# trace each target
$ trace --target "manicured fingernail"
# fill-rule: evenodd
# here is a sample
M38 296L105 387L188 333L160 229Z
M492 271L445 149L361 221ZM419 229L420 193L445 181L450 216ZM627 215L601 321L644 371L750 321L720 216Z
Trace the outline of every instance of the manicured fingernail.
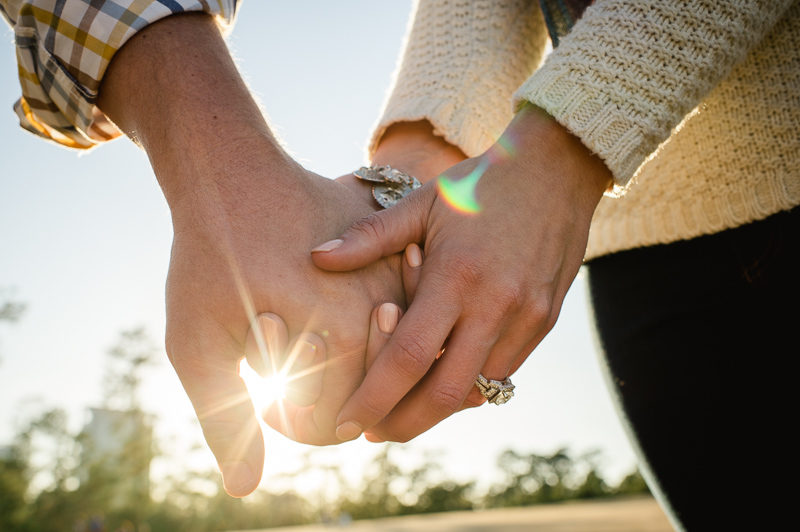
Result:
M295 365L299 368L305 369L311 366L316 358L317 348L314 344L302 340L297 343L298 354Z
M329 252L338 248L343 244L344 244L344 240L339 239L335 239L322 244L311 250L312 253L319 252Z
M397 326L399 317L399 309L394 303L384 303L378 308L377 318L379 329L386 334L392 334L395 330Z
M363 433L362 429L358 425L351 421L347 421L339 425L336 430L336 435L340 441L349 441L357 438Z
M410 267L415 268L421 266L422 262L422 256L421 251L418 245L414 243L410 243L405 250L405 255L407 262Z
M259 316L259 325L261 329L266 346L270 353L262 353L262 355L265 359L265 363L269 362L266 358L271 354L276 355L278 353L271 353L277 349L278 335L278 329L279 325L277 321L268 316Z
M223 477L223 481L226 491L231 491L236 492L246 487L252 483L254 479L251 469L246 462L227 462L220 464L220 469Z
M381 443L385 442L385 440L378 437L373 434L366 432L365 433L365 439L370 442L373 443Z

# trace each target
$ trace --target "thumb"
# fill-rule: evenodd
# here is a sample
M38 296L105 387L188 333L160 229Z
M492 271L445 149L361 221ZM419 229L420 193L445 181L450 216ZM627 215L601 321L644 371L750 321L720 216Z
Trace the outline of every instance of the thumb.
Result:
M425 186L410 194L391 208L371 214L354 222L339 238L322 244L311 251L313 263L319 268L330 271L349 271L365 267L381 258L403 251L407 244L424 240L429 212L436 198L436 188Z

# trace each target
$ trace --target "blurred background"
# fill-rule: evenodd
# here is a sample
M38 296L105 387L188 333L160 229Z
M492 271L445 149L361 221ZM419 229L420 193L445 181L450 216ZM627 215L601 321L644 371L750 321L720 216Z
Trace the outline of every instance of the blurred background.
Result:
M262 484L256 493L240 502L222 494L213 456L205 446L192 409L162 349L165 318L163 290L170 252L171 226L169 211L144 154L124 138L82 155L43 142L20 129L11 106L20 96L11 29L0 28L0 135L3 159L0 169L0 530L101 530L92 526L131 530L225 530L432 511L514 505L645 490L635 472L634 457L604 386L594 348L583 278L579 277L568 294L557 326L515 376L515 400L500 407L490 405L455 415L406 445L370 444L364 439L333 448L313 448L292 442L264 427L267 458ZM327 177L337 177L364 164L364 146L390 83L411 8L410 0L259 2L245 1L229 43L240 68L293 155L309 169Z

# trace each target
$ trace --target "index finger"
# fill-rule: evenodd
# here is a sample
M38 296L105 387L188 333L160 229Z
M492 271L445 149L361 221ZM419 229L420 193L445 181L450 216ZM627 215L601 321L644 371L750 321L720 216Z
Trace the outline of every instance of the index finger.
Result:
M422 278L416 298L389 341L379 354L360 386L344 405L338 416L336 434L340 441L346 441L356 438L365 430L380 422L426 373L430 367L460 314L460 310L453 296L449 295L442 282Z
M242 497L251 493L258 486L263 472L265 449L262 435L248 391L237 371L242 355L232 338L227 337L223 339L206 340L200 343L168 346L171 361L195 410L206 440L218 463L226 492L233 497Z

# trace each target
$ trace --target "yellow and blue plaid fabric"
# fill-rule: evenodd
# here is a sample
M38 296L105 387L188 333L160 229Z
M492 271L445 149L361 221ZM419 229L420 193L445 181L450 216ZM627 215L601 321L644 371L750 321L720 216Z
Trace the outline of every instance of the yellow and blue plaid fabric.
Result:
M114 54L138 31L148 25L173 14L192 11L205 12L215 17L222 28L229 28L234 22L239 1L235 0L0 0L0 14L13 27L22 97L14 106L22 127L30 132L68 147L86 149L122 135L96 107L95 103L102 78Z

